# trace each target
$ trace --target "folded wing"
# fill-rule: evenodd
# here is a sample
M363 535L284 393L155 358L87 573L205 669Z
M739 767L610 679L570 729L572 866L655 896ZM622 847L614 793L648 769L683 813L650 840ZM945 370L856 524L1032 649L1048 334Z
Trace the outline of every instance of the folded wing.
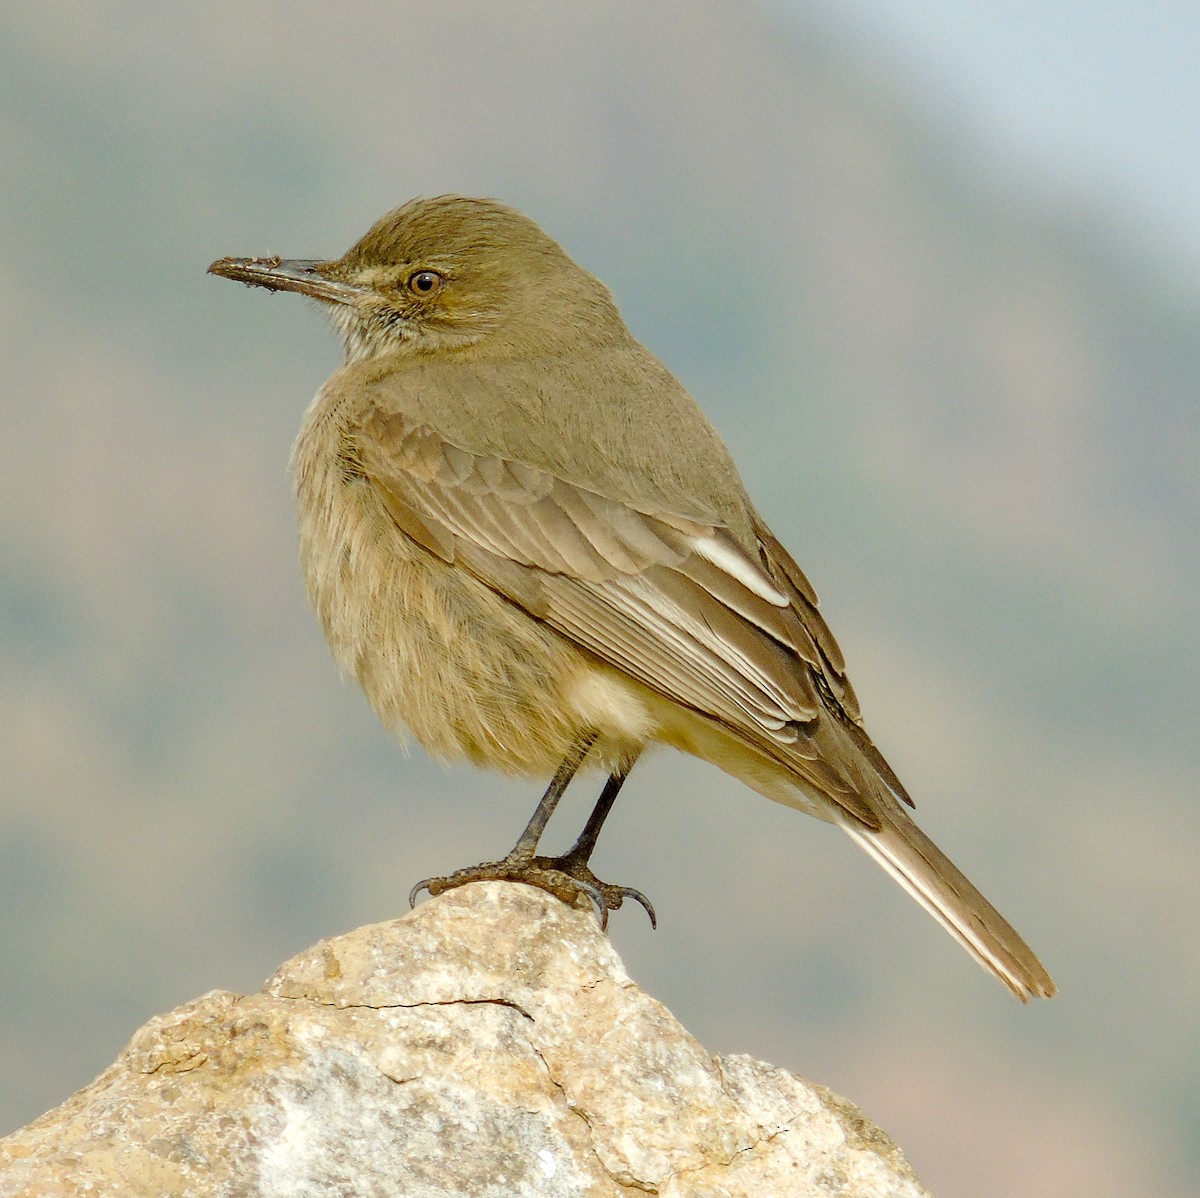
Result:
M721 524L675 513L642 511L523 463L463 449L425 425L408 425L400 414L377 411L365 424L359 450L361 464L399 528L444 560L461 564L494 589L593 654L670 699L721 723L746 743L788 767L865 829L879 828L874 796L816 746L816 734L822 720L841 719L866 741L837 647L815 608L815 597L790 557L788 574L766 546L758 562Z

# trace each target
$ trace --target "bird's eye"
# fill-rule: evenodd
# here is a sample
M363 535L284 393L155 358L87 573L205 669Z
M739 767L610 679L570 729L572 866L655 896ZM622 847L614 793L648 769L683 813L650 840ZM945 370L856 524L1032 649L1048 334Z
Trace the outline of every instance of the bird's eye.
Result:
M424 297L428 297L436 293L442 287L443 277L435 271L427 270L422 270L414 273L407 280L407 288L413 294Z

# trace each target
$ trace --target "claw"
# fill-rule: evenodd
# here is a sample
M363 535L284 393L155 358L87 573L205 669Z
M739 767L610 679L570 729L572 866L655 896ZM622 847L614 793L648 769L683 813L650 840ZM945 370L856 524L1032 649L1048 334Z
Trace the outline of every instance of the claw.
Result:
M578 887L579 891L586 895L594 907L602 930L607 930L609 904L601 888L593 884L583 880L572 878L571 881Z
M656 914L652 904L643 893L633 888L604 883L596 877L586 862L573 859L568 855L560 858L542 857L507 858L456 871L451 875L430 877L417 883L409 893L410 908L414 907L422 890L436 896L469 882L492 880L522 882L542 889L569 904L583 893L593 905L602 930L607 930L610 911L620 908L625 898L632 899L641 905L649 917L652 928L657 928Z
M626 887L619 887L622 896L632 899L641 905L647 914L653 930L657 930L657 922L656 913L652 903L642 892L634 888Z

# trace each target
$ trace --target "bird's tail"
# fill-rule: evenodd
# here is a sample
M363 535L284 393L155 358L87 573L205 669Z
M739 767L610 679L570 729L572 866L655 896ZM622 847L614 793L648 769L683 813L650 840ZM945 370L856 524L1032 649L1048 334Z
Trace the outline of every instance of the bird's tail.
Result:
M1043 965L1017 932L907 815L893 802L882 814L882 826L879 832L845 822L841 824L848 834L913 896L984 968L991 972L1024 1003L1033 997L1052 997L1058 989Z

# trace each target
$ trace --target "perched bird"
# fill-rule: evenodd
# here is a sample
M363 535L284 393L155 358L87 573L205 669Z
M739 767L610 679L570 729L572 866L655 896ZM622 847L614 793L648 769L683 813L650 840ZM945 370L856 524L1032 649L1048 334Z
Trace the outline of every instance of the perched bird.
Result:
M336 659L360 684L387 728L411 733L432 755L553 780L514 850L505 858L418 884L434 893L477 879L514 879L538 885L569 901L588 895L603 916L630 896L654 912L640 892L599 881L587 865L602 824L634 762L651 741L663 742L711 762L771 799L839 825L1021 1000L1055 994L1054 982L1018 934L908 817L909 796L865 731L843 659L804 575L752 506L725 445L682 385L628 330L607 290L529 218L493 200L446 196L413 201L383 217L345 255L332 261L222 258L209 271L246 284L301 293L324 303L344 343L345 360L308 408L293 454L303 577ZM575 846L560 858L537 856L537 841L569 780L584 764L609 774L599 800Z

